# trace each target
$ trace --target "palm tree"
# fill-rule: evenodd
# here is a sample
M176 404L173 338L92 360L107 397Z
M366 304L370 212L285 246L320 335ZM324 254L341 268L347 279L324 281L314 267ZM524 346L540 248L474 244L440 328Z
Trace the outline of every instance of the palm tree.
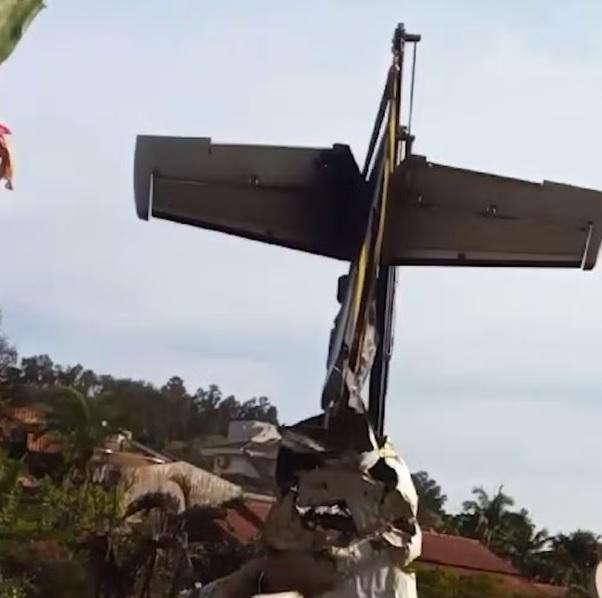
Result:
M508 507L513 506L514 500L503 492L503 486L500 486L495 494L491 498L482 487L473 488L472 493L476 500L464 501L462 511L460 529L467 535L477 538L487 546L499 548L504 547L505 517L508 512Z
M546 529L537 530L535 525L532 521L527 510L522 509L516 512L506 512L503 518L504 556L510 558L513 564L520 570L522 574L530 578L545 578L547 566L546 550L550 540Z
M443 525L446 516L444 505L447 500L447 496L443 494L441 486L433 479L429 475L426 471L420 471L412 474L412 479L419 499L418 506L418 520L421 526L426 529L431 528L440 529Z
M585 589L591 574L598 561L599 537L591 532L582 530L578 530L568 535L560 534L551 539L552 552L551 557L556 566L557 576L555 581L572 588Z
M66 453L67 461L75 466L80 472L84 471L87 463L96 448L100 446L110 431L108 424L110 414L106 406L100 399L88 396L71 387L55 386L44 393L44 403L48 409L47 422L44 432L57 435Z

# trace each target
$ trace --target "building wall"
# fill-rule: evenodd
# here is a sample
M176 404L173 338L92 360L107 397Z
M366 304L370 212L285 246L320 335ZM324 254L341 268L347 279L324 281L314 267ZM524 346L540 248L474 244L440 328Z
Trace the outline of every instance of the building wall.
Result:
M220 476L237 475L241 475L251 479L259 479L259 474L253 465L245 455L222 455L214 458L214 462L213 473Z

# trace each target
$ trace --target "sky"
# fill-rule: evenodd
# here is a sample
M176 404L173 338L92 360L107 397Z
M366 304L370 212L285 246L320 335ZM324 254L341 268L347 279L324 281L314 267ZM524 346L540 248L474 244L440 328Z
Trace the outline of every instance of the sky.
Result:
M171 0L50 0L13 55L0 69L0 120L10 125L16 166L15 192L0 190L0 300L4 329L23 355L47 353L60 364L82 363L98 372L164 382L174 374L184 378L190 390L213 383L242 399L267 394L288 424L318 412L328 339L336 308L336 281L345 264L162 221L143 222L134 215L131 162L137 133L212 137L217 142L272 143L323 147L346 142L362 160L389 61L390 38L397 22L424 36L419 48L414 115L415 151L437 162L534 180L549 180L602 189L599 142L602 137L602 4L597 0L509 0L503 3L436 0L407 1L323 0ZM493 492L500 484L550 532L587 528L602 533L601 425L602 421L602 267L592 272L566 271L402 268L399 273L395 347L387 410L387 431L412 470L425 469L443 485L453 511L478 484Z

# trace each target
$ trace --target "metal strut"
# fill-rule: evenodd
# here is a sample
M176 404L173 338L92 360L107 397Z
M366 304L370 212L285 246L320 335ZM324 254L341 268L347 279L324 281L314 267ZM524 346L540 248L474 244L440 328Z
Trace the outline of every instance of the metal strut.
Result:
M384 433L384 424L388 378L393 342L394 308L396 284L396 268L392 266L380 266L376 285L375 300L377 341L376 352L370 376L369 390L368 413L376 433L382 437ZM364 175L367 173L384 115L385 99L389 100L390 133L394 136L392 151L380 158L387 160L384 176L388 177L403 159L408 157L411 150L411 136L401 126L401 115L403 91L403 74L406 43L416 43L420 41L420 36L406 33L404 26L400 24L396 29L393 40L393 63L391 73L394 77L389 77L379 108L364 167ZM414 92L416 45L414 48L411 87L411 97ZM410 98L410 110L412 109L413 97Z

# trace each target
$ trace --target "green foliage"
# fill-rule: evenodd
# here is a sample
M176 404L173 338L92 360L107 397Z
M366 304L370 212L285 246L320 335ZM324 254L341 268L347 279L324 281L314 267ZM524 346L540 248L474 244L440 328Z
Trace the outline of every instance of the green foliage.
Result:
M98 484L79 480L74 477L68 477L58 485L47 478L40 492L40 503L42 514L49 528L61 534L75 544L90 533L108 533L118 525L124 513L123 496L119 488L106 488Z
M420 471L412 474L412 479L419 498L418 515L418 521L423 528L428 528L441 529L446 514L444 508L447 497L442 491L441 486L433 479L429 475L426 471Z
M59 439L68 461L79 470L83 471L95 448L100 446L109 432L108 421L111 417L111 412L106 404L73 388L60 385L56 385L46 391L44 399L49 408L47 419L46 432L54 433Z
M277 410L265 396L240 402L233 396L224 396L217 386L211 385L206 389L200 388L193 394L189 393L180 377L174 376L160 389L147 382L96 374L79 364L72 366L61 366L53 363L48 355L38 355L21 359L19 366L7 368L6 385L14 402L21 404L43 404L49 408L53 428L68 440L67 444L79 454L79 461L83 462L91 447L96 446L109 429L116 426L128 429L138 441L160 450L170 442L177 441L190 442L227 434L229 422L233 419L254 419L278 424ZM104 421L108 422L104 432L99 425Z
M476 499L463 502L463 514L459 520L464 535L478 539L487 546L504 550L505 534L505 519L509 509L514 503L513 499L503 492L503 487L499 487L496 493L490 497L482 487L475 487L472 492Z
M88 533L106 533L115 527L121 519L124 513L122 492L116 488L108 489L73 476L69 476L58 482L46 477L34 491L25 492L18 483L18 477L23 468L21 464L0 454L0 525L2 532L0 539L0 561L11 554L25 541L50 539L59 541L63 546L75 547Z
M26 586L22 581L12 578L4 576L0 570L0 598L27 598Z
M6 336L1 331L2 317L2 313L0 310L0 401L2 398L2 387L6 385L9 377L9 370L17 363L17 352L14 346L10 344Z
M506 588L495 577L483 575L461 575L438 569L423 569L419 568L417 572L417 586L419 598L535 598L536 595L520 594Z
M500 541L496 547L500 554L511 561L524 575L530 578L551 580L546 570L548 560L545 552L549 542L549 537L546 529L538 530L525 509L514 512L507 511L503 517Z
M124 513L124 503L121 491L115 488L107 489L75 475L56 481L46 477L35 490L25 491L18 483L19 476L24 470L22 464L10 459L2 452L0 459L0 527L0 598L19 598L23 596L66 597L84 597L90 595L90 581L86 566L86 542L89 537L114 532L121 523Z
M44 6L43 0L0 0L0 64L6 60L13 51L20 40L24 32L38 13Z
M582 530L578 530L569 534L559 534L551 539L550 544L551 549L548 556L555 566L555 571L552 577L553 581L575 589L587 587L590 575L598 560L599 537L591 532Z

